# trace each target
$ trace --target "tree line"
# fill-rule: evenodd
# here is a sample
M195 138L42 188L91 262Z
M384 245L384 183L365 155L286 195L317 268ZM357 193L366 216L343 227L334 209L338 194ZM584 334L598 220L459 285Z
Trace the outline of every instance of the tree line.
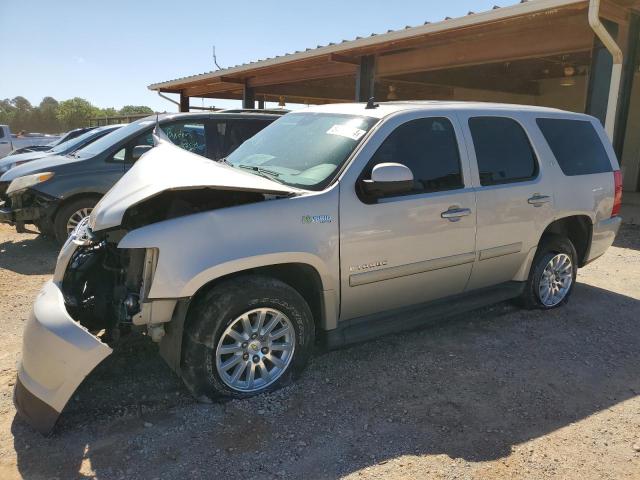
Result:
M0 124L7 124L15 134L20 131L48 133L58 133L79 127L88 126L91 118L122 115L153 114L153 110L146 106L127 105L118 110L114 108L100 108L93 105L88 101L79 97L61 101L49 96L43 98L39 105L33 105L24 97L18 96L12 99L0 100Z

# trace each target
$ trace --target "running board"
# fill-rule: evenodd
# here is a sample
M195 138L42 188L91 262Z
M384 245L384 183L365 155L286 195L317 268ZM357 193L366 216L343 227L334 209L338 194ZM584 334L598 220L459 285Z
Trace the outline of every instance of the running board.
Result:
M350 344L361 342L393 333L413 329L427 325L435 320L453 316L472 310L518 297L524 290L526 282L520 282L511 281L502 284L425 303L339 322L336 329L324 332L321 336L323 345L330 350Z

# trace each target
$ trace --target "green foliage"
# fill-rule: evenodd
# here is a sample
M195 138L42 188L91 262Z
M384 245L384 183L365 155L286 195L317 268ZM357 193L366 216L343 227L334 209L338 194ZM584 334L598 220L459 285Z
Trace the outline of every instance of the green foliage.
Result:
M99 109L95 107L88 101L78 97L60 102L58 108L57 117L61 124L64 130L68 130L87 125L90 119L100 114Z
M125 105L119 112L120 115L134 115L143 114L150 115L154 113L154 112L151 108L144 106Z
M33 106L25 97L19 96L12 99L0 100L0 124L8 124L14 133L24 130L28 132L55 133L60 133L67 130L79 127L88 126L91 118L110 116L145 114L154 114L153 110L148 107L128 105L119 110L111 107L102 109L96 107L86 100L78 97L59 102L51 96L44 97L38 106Z

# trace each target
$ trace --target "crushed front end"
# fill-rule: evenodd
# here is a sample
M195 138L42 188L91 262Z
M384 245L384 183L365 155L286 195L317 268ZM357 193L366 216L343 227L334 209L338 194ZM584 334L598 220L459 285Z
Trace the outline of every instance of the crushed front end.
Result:
M134 317L140 315L140 296L144 294L143 278L153 266L153 252L142 249L117 249L117 244L106 235L94 236L90 231L85 220L77 228L61 250L53 279L45 284L35 301L32 312L24 331L22 355L18 368L18 376L14 392L14 402L19 414L44 435L49 433L69 399L85 377L112 352L111 344L117 340L121 333L131 330Z

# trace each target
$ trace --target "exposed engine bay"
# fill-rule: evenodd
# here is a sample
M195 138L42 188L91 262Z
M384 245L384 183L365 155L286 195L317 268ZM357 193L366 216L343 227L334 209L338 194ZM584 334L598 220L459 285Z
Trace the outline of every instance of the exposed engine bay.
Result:
M126 210L121 228L92 233L87 226L83 226L86 241L73 253L63 277L61 288L69 315L92 333L99 334L101 339L109 344L124 335L141 322L134 322L134 317L140 314L142 302L146 299L157 260L157 252L146 249L122 249L117 247L119 240L129 231L147 225L182 216L234 206L263 201L277 196L262 193L201 188L193 190L167 190Z
M102 338L106 341L117 340L121 334L131 330L132 318L140 309L140 299L145 251L144 249L118 249L115 244L103 240L96 243L78 248L69 263L62 282L62 290L67 310L72 317L91 332L95 334L104 331Z

